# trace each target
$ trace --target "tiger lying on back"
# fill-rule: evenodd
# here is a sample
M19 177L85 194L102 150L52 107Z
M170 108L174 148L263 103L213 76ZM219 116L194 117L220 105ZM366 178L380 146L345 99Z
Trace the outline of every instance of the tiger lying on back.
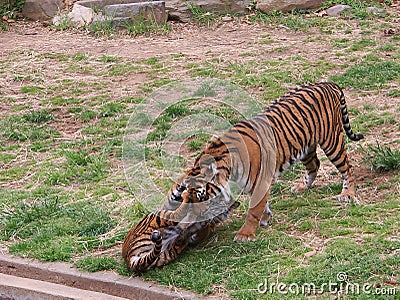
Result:
M258 226L267 224L271 214L268 203L270 183L277 179L280 173L299 160L304 164L306 171L303 181L292 188L292 192L301 193L310 187L316 177L320 164L316 152L318 144L326 155L341 173L343 178L343 185L342 192L337 198L341 201L349 201L355 194L354 181L345 146L343 130L351 140L357 141L363 138L363 134L354 134L351 129L343 91L334 83L318 83L303 86L288 93L273 103L262 112L251 119L239 122L220 138L214 141L200 154L192 168L185 172L170 189L165 209L174 209L177 200L185 189L185 183L190 179L202 182L211 182L217 185L225 195L230 193L228 180L235 181L245 193L251 193L251 199L245 222L236 235L234 241L246 241L254 239Z
M228 208L220 205L227 202L219 199L221 194L219 188L211 183L207 183L203 195L208 197L199 197L200 195L195 196L215 210L208 212L211 217L205 216L198 223L192 213L198 214L188 203L194 203L196 199L190 199L191 194L187 192L183 192L180 200L180 206L174 211L161 210L156 213L151 213L145 217L135 226L130 230L125 238L122 248L122 255L127 265L135 272L141 272L153 267L160 267L176 259L188 245L195 245L200 243L205 240L216 226L226 220L234 209L239 206L239 202L234 201L231 197Z

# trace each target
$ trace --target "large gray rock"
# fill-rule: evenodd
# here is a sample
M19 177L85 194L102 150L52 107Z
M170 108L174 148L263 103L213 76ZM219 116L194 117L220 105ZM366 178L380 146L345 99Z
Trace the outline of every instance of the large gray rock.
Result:
M185 0L164 0L167 12L170 19L175 20L186 22L190 21L193 17L188 5L193 4L198 6L209 12L214 12L223 14L226 13L234 13L243 14L248 12L248 7L253 4L253 0L195 0L191 1Z
M167 14L166 16L165 1L152 1L148 2L143 0L143 2L131 3L120 4L110 5L104 6L103 13L105 16L109 16L113 18L122 18L122 22L125 19L129 21L129 19L133 19L141 17L147 20L151 20L161 25L166 23Z
M59 25L63 19L67 18L75 27L83 27L95 22L96 23L103 23L112 21L112 26L123 27L134 20L142 18L146 20L151 20L161 25L165 24L167 17L165 7L165 2L161 1L154 1L148 2L136 0L85 0L75 2L72 11L63 15L58 15L54 17L53 22L54 25Z
M256 7L257 9L267 13L270 13L274 11L289 12L295 9L313 9L321 7L324 0L258 0Z
M56 14L64 8L64 4L62 0L26 0L26 1L22 9L22 13L24 17L34 20L48 20L55 16Z

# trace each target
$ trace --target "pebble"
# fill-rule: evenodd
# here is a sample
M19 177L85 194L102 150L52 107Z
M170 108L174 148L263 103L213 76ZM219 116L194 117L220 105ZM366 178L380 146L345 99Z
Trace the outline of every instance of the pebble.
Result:
M326 10L326 12L328 16L336 16L340 15L343 11L350 9L352 9L351 6L345 5L343 5L339 4L341 5L336 5L331 7Z

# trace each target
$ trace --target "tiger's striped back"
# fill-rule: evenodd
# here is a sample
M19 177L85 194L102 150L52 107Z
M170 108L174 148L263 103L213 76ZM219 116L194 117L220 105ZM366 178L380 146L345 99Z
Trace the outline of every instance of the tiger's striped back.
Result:
M171 188L168 194L168 202L173 203L185 190L185 182L190 178L200 181L211 182L218 186L224 195L230 195L229 180L235 181L245 193L251 193L250 207L247 214L245 223L235 237L235 241L245 241L254 239L257 226L268 224L271 213L267 202L270 184L286 169L292 164L298 161L302 162L306 169L306 174L302 182L292 187L292 192L299 193L310 187L316 177L320 164L316 152L319 145L326 155L341 173L343 178L343 186L342 193L337 197L341 201L349 201L355 194L352 172L345 147L344 132L351 139L355 141L362 139L362 134L354 134L351 129L344 94L338 85L328 82L323 82L302 86L289 92L273 103L263 111L251 119L239 122L220 138L212 142L200 155L192 168L185 172Z

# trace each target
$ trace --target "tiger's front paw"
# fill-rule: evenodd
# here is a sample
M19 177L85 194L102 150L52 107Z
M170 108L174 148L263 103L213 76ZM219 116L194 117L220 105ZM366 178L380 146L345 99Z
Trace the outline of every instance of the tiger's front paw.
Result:
M234 239L234 242L246 242L251 241L255 239L255 232L254 232L251 230L245 230L247 229L242 227L236 235Z
M238 233L234 238L234 242L244 242L253 241L255 238L255 234L247 235L243 235Z

